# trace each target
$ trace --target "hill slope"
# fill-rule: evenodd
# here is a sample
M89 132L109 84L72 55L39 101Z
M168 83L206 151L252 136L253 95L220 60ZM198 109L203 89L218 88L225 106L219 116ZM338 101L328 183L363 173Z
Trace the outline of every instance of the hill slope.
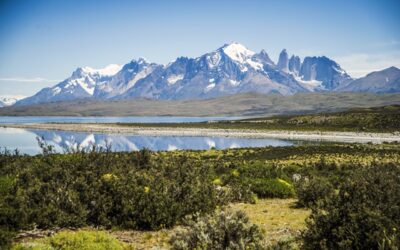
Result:
M400 69L395 67L391 67L380 71L373 72L362 78L353 81L347 85L341 88L338 88L338 91L349 92L361 92L384 93L391 93L400 92Z
M87 99L64 102L58 102L28 106L17 106L1 108L0 115L4 116L9 115L20 115L41 116L45 115L54 116L60 115L71 116L152 116L156 115L187 116L256 116L282 114L313 113L327 111L338 111L358 107L372 107L396 104L400 104L400 94L345 93L301 93L290 96L253 94L247 93L210 99L185 101L155 100L143 99L108 101L103 101Z

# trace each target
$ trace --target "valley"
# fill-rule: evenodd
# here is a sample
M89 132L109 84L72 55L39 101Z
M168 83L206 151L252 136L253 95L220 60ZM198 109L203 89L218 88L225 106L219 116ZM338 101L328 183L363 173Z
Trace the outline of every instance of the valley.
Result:
M97 116L173 116L246 116L250 117L261 116L284 115L325 112L343 111L352 108L364 108L384 106L396 104L400 104L400 94L396 93L390 94L356 93L301 93L289 96L284 96L276 94L268 95L253 93L246 93L202 100L164 100L136 99L109 101L93 100L85 99L70 101L46 103L26 106L15 106L0 108L0 116L7 116Z

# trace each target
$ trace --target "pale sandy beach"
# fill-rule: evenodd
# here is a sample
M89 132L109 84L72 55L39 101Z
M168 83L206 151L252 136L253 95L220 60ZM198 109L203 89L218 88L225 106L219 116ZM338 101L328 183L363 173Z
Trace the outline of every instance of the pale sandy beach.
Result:
M70 131L75 131L95 133L119 134L152 136L201 136L224 137L257 138L274 138L283 139L306 140L339 141L337 142L372 142L377 143L385 141L389 142L400 141L400 132L390 133L349 132L296 131L270 130L217 129L195 128L175 128L128 126L122 126L115 124L94 124L86 123L82 124L74 123L61 124L39 123L31 124L4 124L0 127L32 129Z

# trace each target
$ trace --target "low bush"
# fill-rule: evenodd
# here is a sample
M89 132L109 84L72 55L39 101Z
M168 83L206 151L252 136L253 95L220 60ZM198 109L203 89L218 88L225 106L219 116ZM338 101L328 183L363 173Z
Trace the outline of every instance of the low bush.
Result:
M284 180L277 178L273 179L261 178L257 178L253 179L247 179L247 181L250 185L250 189L260 198L285 198L294 197L295 193L293 185Z
M299 246L297 237L286 237L288 238L279 239L277 242L270 245L265 249L269 250L296 250L300 249L300 246Z
M320 200L327 198L334 194L334 189L332 185L328 180L321 178L314 177L309 179L307 178L303 178L297 182L296 182L295 186L296 194L298 199L297 204L300 207L305 207L310 208L316 206Z
M233 212L225 211L219 211L211 215L199 218L197 221L190 221L180 230L173 235L170 241L172 248L176 250L197 249L208 249L212 250L227 249L264 249L264 243L263 234L260 228L256 225L249 222L249 219L244 212L240 211Z
M238 202L255 203L257 198L253 191L252 193L251 187L249 183L244 183L241 178L236 177L238 176L233 176L230 174L227 176L229 177L224 180L224 185L222 186L217 186L217 189L219 193L219 197L222 197L221 201Z
M11 246L12 240L16 233L14 228L10 228L6 225L1 225L0 228L0 249L7 249Z
M115 226L123 228L152 230L171 227L181 219L187 215L195 213L209 213L226 201L219 196L215 186L212 182L214 176L212 166L184 157L172 157L167 160L160 158L152 157L152 153L144 150L140 152L124 153L104 152L76 152L62 155L49 153L37 156L13 156L5 155L0 158L0 239L1 245L7 245L14 232L35 227L42 229L57 227L64 227L101 226L107 228Z
M24 200L17 187L16 179L5 175L0 177L0 250L2 247L7 248L11 244L11 240L13 236L15 236L17 229L23 228L26 222L26 205L24 204Z
M307 229L302 236L304 249L398 249L400 242L400 232L399 228L400 222L400 165L389 164L379 166L375 165L368 167L357 169L350 177L340 184L338 194L326 199L316 207L312 207L312 213L307 223Z

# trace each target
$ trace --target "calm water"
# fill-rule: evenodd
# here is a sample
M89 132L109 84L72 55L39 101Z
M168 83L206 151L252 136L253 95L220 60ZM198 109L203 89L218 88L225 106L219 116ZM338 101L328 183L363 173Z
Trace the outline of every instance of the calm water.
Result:
M304 144L305 142L287 140L273 139L253 139L241 138L219 137L199 137L177 136L147 136L125 135L116 134L111 135L96 133L57 131L39 130L33 130L10 128L0 128L0 145L4 150L4 147L11 150L17 149L22 153L34 155L41 152L37 142L36 137L43 137L49 144L54 145L57 152L62 152L69 147L86 147L95 144L95 145L104 146L111 143L113 151L131 151L146 148L157 151L162 150L191 149L200 150L213 148L222 149L228 148L251 147L278 146L288 146L300 144ZM308 142L307 143L317 144L320 142Z
M0 116L0 124L21 123L41 123L56 122L63 123L61 122L70 123L179 123L212 121L223 120L233 120L240 119L243 117L185 117L163 116L145 116L141 117L137 116L127 117L81 117L59 116L16 116L18 117L10 116Z

